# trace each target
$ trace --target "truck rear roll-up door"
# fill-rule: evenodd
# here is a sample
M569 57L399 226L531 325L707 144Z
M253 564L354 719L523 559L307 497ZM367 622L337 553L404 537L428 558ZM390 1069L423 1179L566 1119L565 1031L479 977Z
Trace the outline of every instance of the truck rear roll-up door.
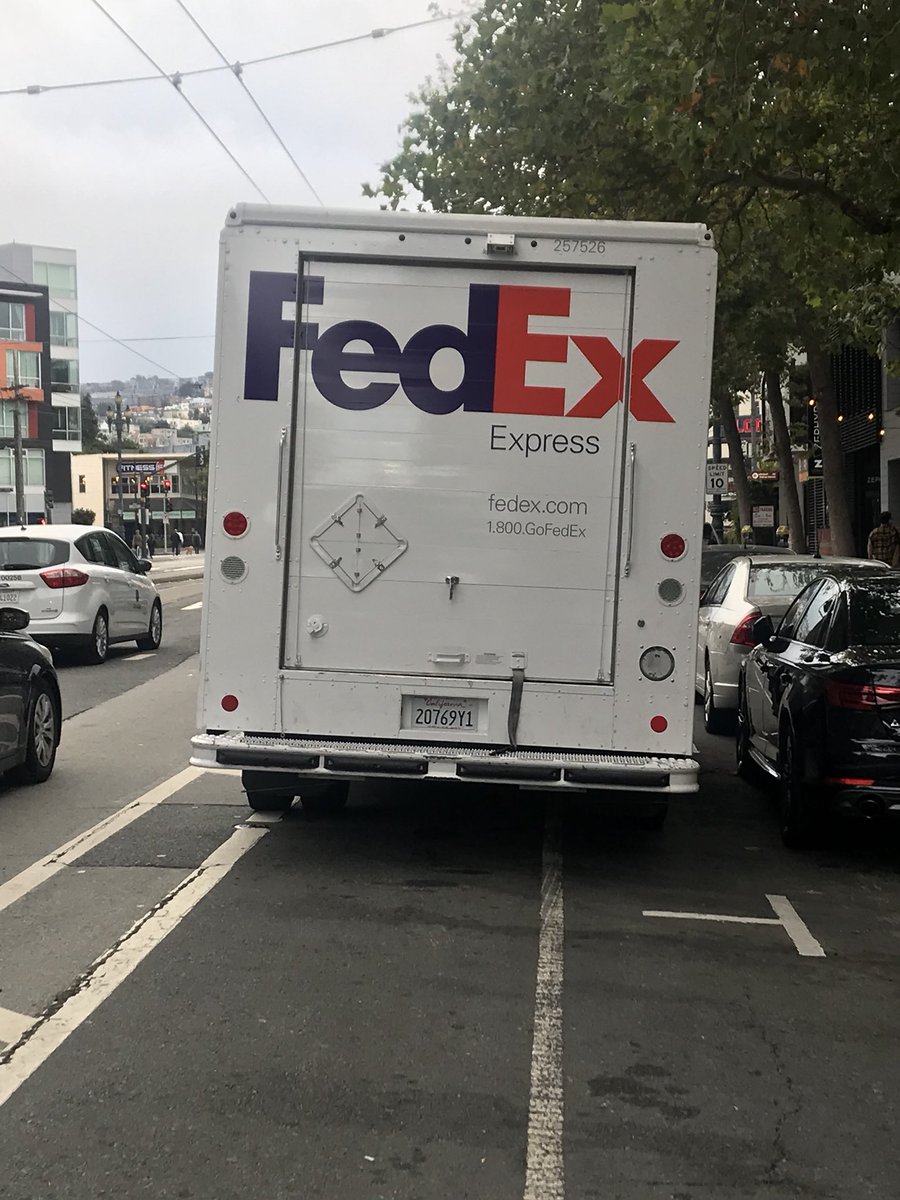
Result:
M626 415L621 398L630 339L630 276L597 270L568 272L376 263L344 260L305 262L297 386L293 419L285 666L305 669L505 678L519 665L531 679L603 682L611 679Z

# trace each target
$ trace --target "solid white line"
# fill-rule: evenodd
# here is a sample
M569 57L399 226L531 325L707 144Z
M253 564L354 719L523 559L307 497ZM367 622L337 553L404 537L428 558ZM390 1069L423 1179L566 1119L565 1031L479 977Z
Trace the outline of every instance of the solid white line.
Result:
M10 1043L17 1042L27 1029L36 1022L37 1018L8 1009L0 1007L0 1041Z
M129 656L127 661L132 662L136 662L156 656L156 652L143 652L145 653L140 653Z
M232 835L154 909L135 924L117 944L94 962L74 993L54 1012L37 1020L5 1062L0 1062L0 1107L4 1104L15 1092L115 990L221 880L241 857L267 833L266 829L238 827Z
M737 916L720 914L708 914L692 912L663 911L659 910L644 910L642 915L646 917L695 920L728 923L768 925L781 925L783 921L773 918L768 918Z
M554 804L547 812L543 847L541 907L529 1104L524 1200L564 1200L563 1126L564 1122L562 996L564 960L564 911L560 817L558 808Z
M182 608L181 611L186 612L192 611L203 608L203 601L198 601Z
M5 909L46 881L81 856L121 830L203 774L202 768L187 767L121 809L107 817L0 885L0 912Z
M810 931L788 899L782 895L767 895L767 899L796 948L799 955L806 957L827 957L822 945L812 935Z

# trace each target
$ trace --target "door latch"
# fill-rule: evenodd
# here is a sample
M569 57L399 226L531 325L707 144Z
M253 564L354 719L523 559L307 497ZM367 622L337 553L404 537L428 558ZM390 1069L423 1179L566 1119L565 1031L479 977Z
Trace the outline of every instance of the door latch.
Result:
M455 589L459 583L459 577L455 575L449 575L445 577L445 581L449 588L449 600L452 601Z

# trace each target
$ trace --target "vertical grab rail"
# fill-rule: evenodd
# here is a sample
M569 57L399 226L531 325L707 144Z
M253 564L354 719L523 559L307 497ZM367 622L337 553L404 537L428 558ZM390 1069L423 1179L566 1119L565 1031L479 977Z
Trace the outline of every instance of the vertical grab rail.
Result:
M282 495L284 464L284 453L288 431L286 427L282 427L280 435L278 455L278 464L276 494L276 508L275 553L276 561L281 561L283 550L281 539L282 511Z
M628 501L629 505L628 528L624 569L624 576L628 577L631 571L634 522L635 492L636 457L636 444L631 442L629 452L629 492Z

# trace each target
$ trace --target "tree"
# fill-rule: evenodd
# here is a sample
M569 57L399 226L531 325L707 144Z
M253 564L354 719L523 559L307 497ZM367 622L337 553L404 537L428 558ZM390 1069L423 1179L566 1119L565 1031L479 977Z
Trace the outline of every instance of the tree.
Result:
M74 508L72 512L72 523L89 526L93 525L96 517L95 511L85 508Z
M90 393L85 391L81 398L82 453L96 453L109 449L108 439L100 431L99 424Z
M898 302L896 263L900 257L900 173L885 168L900 140L900 113L895 101L895 14L873 0L805 0L801 4L684 0L589 5L567 0L492 0L457 35L458 60L439 82L424 88L406 125L401 151L385 168L379 192L394 207L418 192L424 204L444 210L707 221L714 227L720 249L721 294L729 301L722 327L742 325L735 338L755 354L755 371L785 369L791 346L807 350L816 392L834 551L853 553L853 538L830 370L830 352L852 340L874 347ZM750 310L738 301L748 290L755 298Z

